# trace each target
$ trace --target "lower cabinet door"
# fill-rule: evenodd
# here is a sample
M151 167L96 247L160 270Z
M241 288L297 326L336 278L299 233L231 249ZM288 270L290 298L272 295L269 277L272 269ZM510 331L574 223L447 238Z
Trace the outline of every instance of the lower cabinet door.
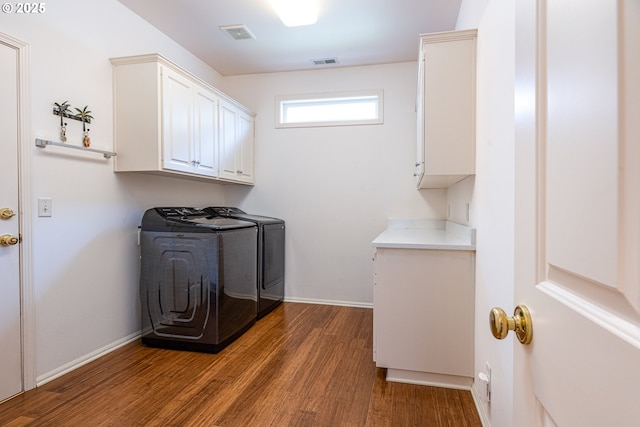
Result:
M474 353L474 273L475 255L473 251L377 248L374 269L374 302L375 360L378 367L451 375L473 377Z

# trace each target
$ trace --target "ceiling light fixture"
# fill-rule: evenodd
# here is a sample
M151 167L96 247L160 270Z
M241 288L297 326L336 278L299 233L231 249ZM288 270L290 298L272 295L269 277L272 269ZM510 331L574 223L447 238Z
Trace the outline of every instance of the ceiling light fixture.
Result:
M269 0L270 4L276 12L283 23L289 27L302 26L316 24L318 17L318 9L316 0Z

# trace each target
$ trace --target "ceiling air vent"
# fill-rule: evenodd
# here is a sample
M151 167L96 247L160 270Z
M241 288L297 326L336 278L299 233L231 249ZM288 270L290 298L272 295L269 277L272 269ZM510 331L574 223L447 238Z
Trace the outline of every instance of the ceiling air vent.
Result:
M240 40L255 39L255 37L249 30L245 25L227 25L218 27L230 37L235 40Z
M314 65L327 65L338 64L338 60L335 58L327 58L323 59L316 59L312 61Z

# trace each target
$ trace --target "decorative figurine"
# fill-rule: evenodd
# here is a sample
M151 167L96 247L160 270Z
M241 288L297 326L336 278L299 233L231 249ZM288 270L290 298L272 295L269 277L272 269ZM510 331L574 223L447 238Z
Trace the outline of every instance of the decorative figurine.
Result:
M90 147L90 139L87 133L91 130L86 127L86 123L90 123L93 118L90 111L88 109L88 105L83 108L84 109L75 108L78 114L81 119L83 126L83 143L85 147Z
M69 116L69 111L71 107L68 102L67 100L60 104L58 103L53 103L57 110L56 114L60 115L60 136L62 143L67 141L66 133L66 129L67 123L64 122L64 118Z

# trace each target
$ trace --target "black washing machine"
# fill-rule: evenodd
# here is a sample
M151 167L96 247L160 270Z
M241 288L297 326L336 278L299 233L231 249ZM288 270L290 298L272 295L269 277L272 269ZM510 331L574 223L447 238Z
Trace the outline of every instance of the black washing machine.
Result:
M258 305L257 318L260 319L277 307L284 300L284 269L285 247L285 221L278 218L249 214L235 207L211 207L203 209L221 217L233 218L254 223L258 226L258 267L258 279L257 283L258 291Z
M144 213L140 229L141 261L140 293L141 303L142 343L156 347L216 353L240 336L255 323L257 316L257 226L252 222L214 216L200 209L183 207L151 208Z

